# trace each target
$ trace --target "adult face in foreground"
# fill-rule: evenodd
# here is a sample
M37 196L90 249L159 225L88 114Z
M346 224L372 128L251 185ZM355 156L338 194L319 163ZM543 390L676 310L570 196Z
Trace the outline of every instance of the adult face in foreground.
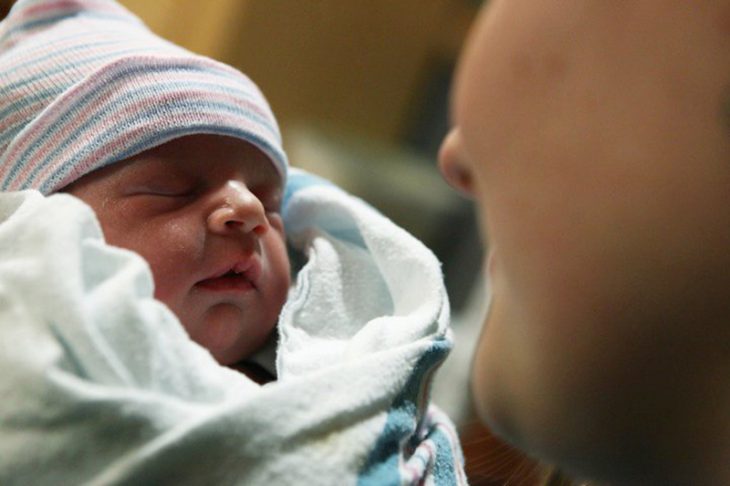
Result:
M476 199L485 246L490 250L489 270L492 302L473 366L473 387L479 412L495 431L528 452L562 466L574 474L629 483L694 484L730 482L727 465L730 452L730 122L730 1L493 0L483 9L461 59L453 95L453 129L441 148L440 167L447 181Z

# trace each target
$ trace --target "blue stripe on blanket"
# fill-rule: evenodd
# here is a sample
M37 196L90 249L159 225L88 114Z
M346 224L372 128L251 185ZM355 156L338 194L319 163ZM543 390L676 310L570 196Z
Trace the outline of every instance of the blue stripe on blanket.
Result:
M459 484L455 468L456 466L455 461L462 461L461 452L454 451L450 440L446 433L438 426L428 438L436 444L436 455L435 464L433 468L433 477L435 485L455 485Z
M403 390L394 400L383 430L360 473L358 481L358 486L376 486L401 484L400 458L404 444L408 438L411 442L406 446L412 451L424 437L417 437L418 421L424 417L428 391L433 373L447 356L452 346L452 341L442 338L433 343L420 359ZM438 449L433 471L433 476L438 485L445 484L450 485L457 484L454 470L456 458L447 438L438 430L427 437L436 443Z
M289 176L286 183L285 191L282 206L282 212L284 212L292 196L297 192L303 189L316 186L337 187L325 179L303 171L291 167Z
M293 196L301 191L320 188L330 188L341 192L348 197L351 197L331 182L323 178L295 168L290 168L287 179L282 206L282 213L284 217L285 229L289 233L289 220L287 216L287 209ZM310 215L309 225L320 228L339 240L346 241L365 249L367 246L358 227L353 224L350 218L331 217L329 213L315 214Z

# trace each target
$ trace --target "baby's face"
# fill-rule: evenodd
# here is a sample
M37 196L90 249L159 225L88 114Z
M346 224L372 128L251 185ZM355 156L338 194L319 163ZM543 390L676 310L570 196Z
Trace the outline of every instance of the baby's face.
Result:
M150 263L155 283L155 297L167 304L180 320L192 339L208 349L221 364L231 365L246 357L263 344L275 326L290 284L289 265L280 208L283 191L281 178L270 161L255 147L239 139L210 135L196 135L178 139L87 175L65 190L81 199L95 209L108 243L138 252Z

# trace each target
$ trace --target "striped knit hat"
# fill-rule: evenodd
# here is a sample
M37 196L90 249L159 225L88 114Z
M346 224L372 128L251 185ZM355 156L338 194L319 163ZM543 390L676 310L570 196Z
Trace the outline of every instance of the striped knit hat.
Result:
M229 66L185 50L155 35L136 17L113 0L18 0L5 20L0 23L0 190L7 191L34 188L46 194L56 191L94 170L127 158L176 138L193 134L215 134L237 137L253 144L269 157L282 176L286 177L287 163L276 121L263 95L249 78Z

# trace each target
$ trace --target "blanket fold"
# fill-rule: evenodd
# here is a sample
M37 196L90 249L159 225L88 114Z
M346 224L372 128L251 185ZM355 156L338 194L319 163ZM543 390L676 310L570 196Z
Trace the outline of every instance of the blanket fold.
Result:
M191 341L173 314L154 298L150 269L137 254L105 244L92 210L68 194L45 197L34 191L0 194L0 365L4 371L0 386L0 484L438 484L465 484L459 442L447 417L428 403L431 377L450 350L449 311L438 262L425 247L372 208L319 178L292 170L283 215L291 248L303 261L280 319L276 357L277 381L260 387L238 372L219 366L206 350Z

